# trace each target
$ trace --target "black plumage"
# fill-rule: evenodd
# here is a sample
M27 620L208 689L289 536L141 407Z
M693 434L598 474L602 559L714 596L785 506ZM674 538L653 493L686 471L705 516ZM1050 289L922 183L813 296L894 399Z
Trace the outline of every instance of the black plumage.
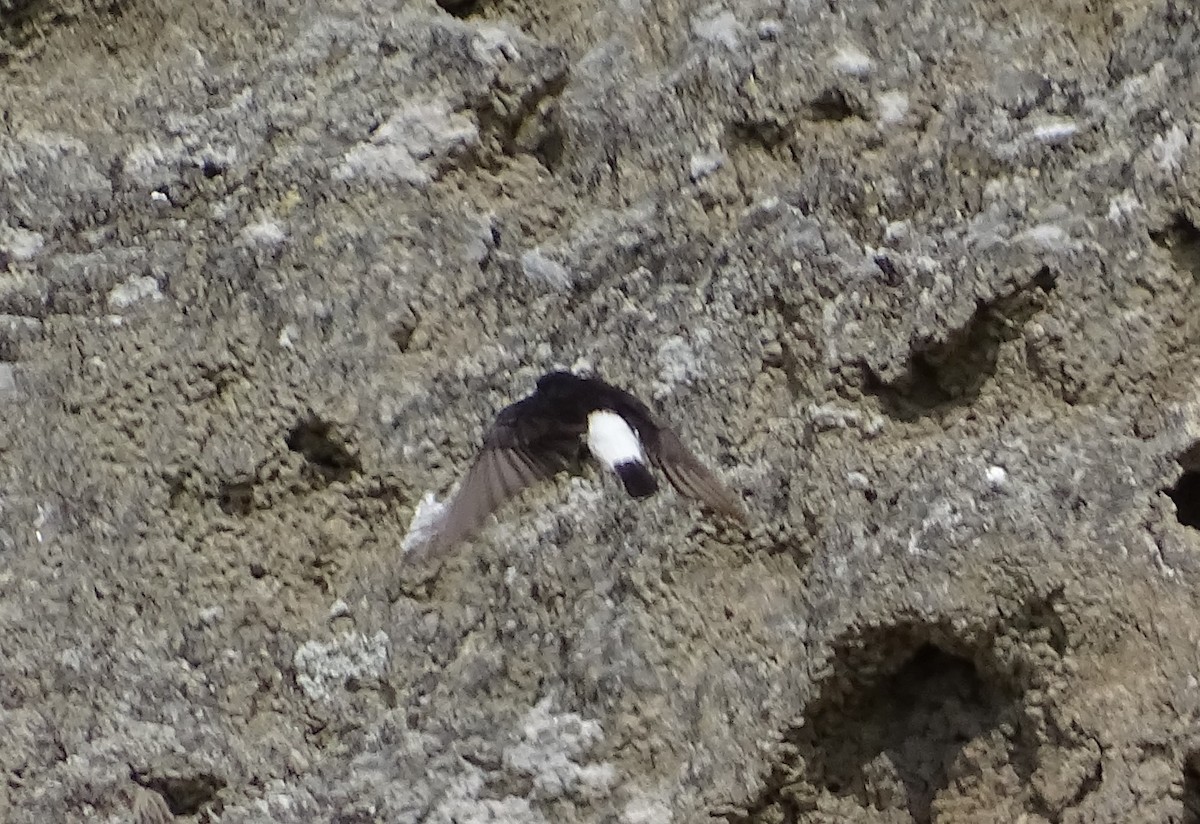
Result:
M651 464L662 470L675 488L682 494L702 502L724 516L743 522L746 516L741 502L682 442L675 432L660 422L642 402L630 394L599 379L556 370L540 377L535 392L501 410L487 434L477 457L426 542L413 551L421 556L447 549L473 534L493 511L525 489L570 467L578 458L589 429L589 416L598 411L616 412L634 432ZM613 467L629 494L638 499L652 494L658 489L650 468L638 460Z

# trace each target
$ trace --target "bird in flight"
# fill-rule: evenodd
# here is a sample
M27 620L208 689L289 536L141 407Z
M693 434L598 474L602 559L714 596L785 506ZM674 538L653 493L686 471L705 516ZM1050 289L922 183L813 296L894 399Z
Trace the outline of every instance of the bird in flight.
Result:
M579 459L582 445L601 464L616 474L629 496L639 499L652 495L659 487L651 466L659 467L679 493L702 502L721 515L743 523L747 517L741 501L684 444L673 430L659 422L646 406L634 396L599 379L554 370L540 377L532 394L502 409L485 437L480 452L426 540L410 551L418 558L446 550L474 533L492 512L525 489L570 467Z

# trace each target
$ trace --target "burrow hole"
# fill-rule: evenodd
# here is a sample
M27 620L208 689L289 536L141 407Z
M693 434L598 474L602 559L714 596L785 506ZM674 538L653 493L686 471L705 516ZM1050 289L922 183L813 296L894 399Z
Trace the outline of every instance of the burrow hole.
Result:
M1183 471L1177 483L1167 492L1174 503L1178 520L1182 525L1200 529L1200 442L1197 442L1180 456L1177 460Z
M287 434L286 445L290 450L303 456L306 462L305 474L311 482L321 486L337 481L346 482L362 470L361 463L347 442L331 424L314 417L300 422Z

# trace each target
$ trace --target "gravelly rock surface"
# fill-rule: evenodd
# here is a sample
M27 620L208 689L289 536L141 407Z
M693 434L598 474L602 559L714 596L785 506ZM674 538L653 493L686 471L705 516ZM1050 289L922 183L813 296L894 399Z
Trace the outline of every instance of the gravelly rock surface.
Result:
M108 5L0 2L0 729L0 818L6 821L439 822L1184 822L1200 820L1200 380L1200 12L1184 2L824 3L257 2L198 5L149 0ZM745 497L757 523L747 532L709 524L669 492L636 506L598 474L562 479L522 498L433 575L406 567L399 547L419 500L457 480L492 414L552 365L588 365L653 402Z

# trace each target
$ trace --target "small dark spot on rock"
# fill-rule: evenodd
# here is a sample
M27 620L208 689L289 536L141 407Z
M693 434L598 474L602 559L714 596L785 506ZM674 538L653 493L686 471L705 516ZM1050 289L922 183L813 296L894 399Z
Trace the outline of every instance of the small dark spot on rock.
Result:
M170 812L176 816L189 816L196 815L217 799L217 794L227 785L224 780L211 774L203 773L188 776L143 774L135 773L132 777L135 783L159 793L165 801Z
M1047 295L1055 290L1057 283L1057 275L1049 266L1044 266L1035 274L1032 280L1033 285L1039 288Z
M556 122L549 122L542 131L531 152L542 164L548 171L555 171L560 167L567 148L566 136L561 126ZM497 240L497 249L499 244Z
M249 570L252 577L256 579L261 579L266 576L267 572L266 568L261 563L253 562L249 566Z
M810 115L812 120L818 121L835 122L842 121L854 116L855 112L843 90L836 88L828 88L809 104Z
M311 479L326 485L335 481L347 481L362 470L360 461L349 449L345 441L334 430L330 424L314 417L297 424L286 437L286 444L291 451L301 454L305 458Z
M243 517L250 514L254 508L253 496L254 490L254 484L248 481L223 484L218 495L218 506L227 515Z
M874 262L883 275L883 279L885 284L892 287L899 286L902 282L902 276L890 258L885 255L878 255L874 257Z
M478 12L479 8L482 4L481 0L436 0L437 4L448 13L459 18L466 18Z
M743 145L769 151L783 144L791 134L791 124L781 119L766 118L759 120L744 120L731 123L727 129L726 143L734 146Z
M968 406L976 400L983 388L995 376L1001 346L1019 338L1026 323L1046 307L1048 294L1055 288L1056 277L1048 267L1043 267L1031 276L1027 283L1006 295L978 302L974 313L962 327L953 330L941 340L914 347L904 373L898 378L885 381L869 367L864 370L864 391L880 399L887 413L896 419L910 421L955 407Z
M389 336L401 351L407 351L415 331L419 323L419 316L409 307L404 307L389 316Z
M334 820L335 824L370 824L377 819L368 810L352 810L347 812L341 812Z
M1185 214L1177 213L1169 224L1158 230L1152 230L1149 234L1154 243L1169 252L1177 267L1190 273L1196 283L1200 285L1200 230Z

